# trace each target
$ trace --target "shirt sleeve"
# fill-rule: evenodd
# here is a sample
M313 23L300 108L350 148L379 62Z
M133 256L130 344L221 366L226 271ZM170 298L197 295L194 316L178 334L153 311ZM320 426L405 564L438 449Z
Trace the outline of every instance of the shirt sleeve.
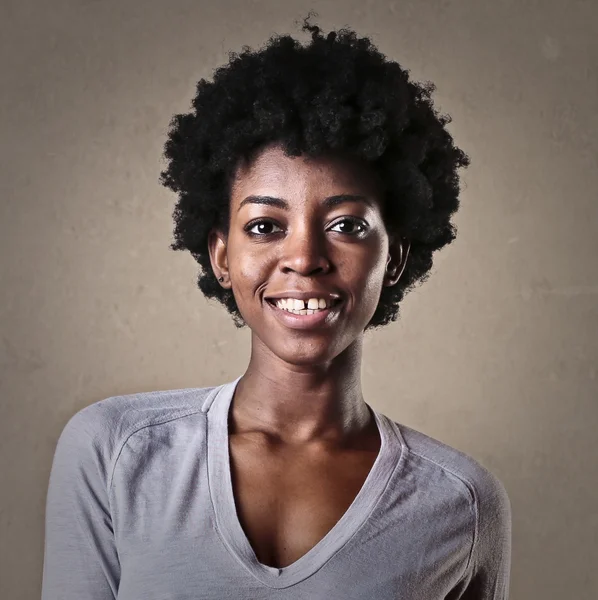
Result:
M107 486L109 463L101 441L107 432L103 432L101 422L91 405L74 415L62 431L56 447L50 474L46 503L44 555L41 600L114 600L117 596L120 574L120 570L110 510Z
M456 595L448 596L460 600L508 600L509 594L511 559L511 532L512 528L511 505L505 488L498 478L483 468L481 476L473 487L476 515L476 527L475 538L469 563Z

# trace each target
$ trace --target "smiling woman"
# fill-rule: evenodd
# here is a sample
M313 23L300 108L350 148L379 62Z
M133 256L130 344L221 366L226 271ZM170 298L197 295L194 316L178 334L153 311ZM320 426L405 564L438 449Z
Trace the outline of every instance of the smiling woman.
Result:
M511 528L510 501L501 482L473 458L373 410L363 397L360 376L364 331L395 321L403 294L429 275L433 253L456 237L450 217L458 209L459 170L469 159L454 144L430 98L434 86L411 83L405 70L348 29L326 35L305 20L312 42L304 47L288 36L275 37L259 52L245 51L217 70L213 82L199 81L191 113L173 117L165 149L168 166L161 174L162 183L177 193L174 250L188 250L200 264L199 288L225 306L238 326L251 329L251 357L244 375L222 385L115 396L90 405L73 416L62 433L55 453L47 502L43 600L189 598L474 600L506 600L509 587Z
M345 352L348 358L354 351L350 346L358 344L379 303L382 287L396 284L405 265L409 247L408 242L388 232L383 219L384 200L379 182L373 172L357 160L332 154L316 157L288 157L279 144L269 144L253 157L251 163L240 164L231 185L229 222L226 229L214 228L208 235L208 247L213 271L223 277L222 288L232 289L238 311L255 336L254 346L262 343L264 350L291 364L324 364ZM317 303L318 312L309 314L310 308L305 304L311 300ZM285 306L267 300L285 299ZM319 300L327 303L320 312Z

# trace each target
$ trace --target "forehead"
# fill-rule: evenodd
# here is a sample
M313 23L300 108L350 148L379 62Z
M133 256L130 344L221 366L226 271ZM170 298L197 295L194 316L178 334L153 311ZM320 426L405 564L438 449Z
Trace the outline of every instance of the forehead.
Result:
M233 197L245 193L250 189L254 193L258 187L264 192L268 190L272 193L276 190L285 190L288 196L290 191L302 191L322 189L358 192L373 195L379 191L380 183L374 171L367 165L354 158L340 155L329 155L315 158L306 156L292 157L286 156L281 146L271 145L259 151L250 162L239 164L231 190Z

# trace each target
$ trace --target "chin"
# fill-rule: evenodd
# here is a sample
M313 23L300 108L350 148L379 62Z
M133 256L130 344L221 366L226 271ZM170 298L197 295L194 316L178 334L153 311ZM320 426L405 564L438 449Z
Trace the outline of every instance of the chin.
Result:
M324 366L330 363L334 357L332 356L322 354L296 353L289 352L291 353L276 353L277 357L288 364L300 367L311 367Z
M347 323L337 322L334 327L307 329L295 329L283 327L276 321L272 323L267 321L255 319L245 319L245 323L250 327L254 338L251 344L261 346L270 354L291 365L308 367L321 365L325 366L342 354L362 337L365 324L361 329L352 324L347 328Z
M330 363L350 345L351 340L347 340L343 345L338 339L332 340L327 339L303 340L296 340L288 339L285 343L281 343L282 339L278 338L277 340L266 340L266 345L270 351L281 360L289 364L297 366L316 366L320 365L324 366Z

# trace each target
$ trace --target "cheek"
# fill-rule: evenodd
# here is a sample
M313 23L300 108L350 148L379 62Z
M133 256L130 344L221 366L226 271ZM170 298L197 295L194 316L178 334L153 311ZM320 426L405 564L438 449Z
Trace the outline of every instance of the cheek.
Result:
M272 248L268 248L264 243L264 246L254 245L247 245L240 249L236 257L239 267L247 276L251 276L252 273L257 274L264 273L275 259L275 253Z
M245 247L233 247L229 253L229 272L233 286L233 290L235 297L240 299L247 298L252 299L256 290L267 278L270 266L271 260L266 252L262 249L243 246Z
M366 246L355 248L355 252L344 252L338 264L340 270L348 280L354 282L356 288L356 292L361 292L361 296L370 293L377 293L382 283L386 266L386 254L384 251L384 246L381 240L374 240L373 243Z
M367 279L364 283L362 289L362 296L363 304L369 306L374 306L378 304L382 290L385 267L385 263L379 261L372 264L371 268L368 274Z

